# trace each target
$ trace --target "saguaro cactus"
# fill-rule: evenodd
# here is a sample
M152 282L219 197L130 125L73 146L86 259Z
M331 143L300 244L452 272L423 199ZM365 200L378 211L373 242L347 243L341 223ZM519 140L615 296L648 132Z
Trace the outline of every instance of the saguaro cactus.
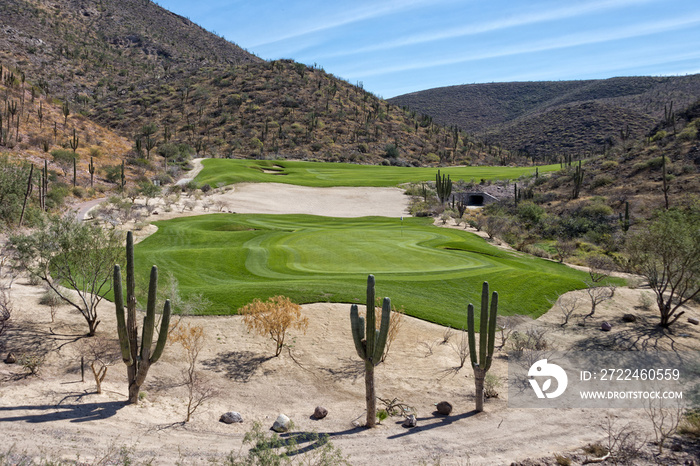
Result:
M483 411L484 395L484 382L486 374L490 368L492 361L494 350L498 302L498 293L494 291L491 298L490 309L489 306L489 287L488 282L484 282L482 288L482 293L479 336L479 353L476 352L476 343L474 317L474 306L470 303L468 306L468 337L471 363L474 373L476 394L475 392L476 402L475 410L479 412Z
M138 346L138 332L136 318L136 307L133 244L133 235L130 230L127 234L127 314L125 318L120 265L114 265L114 290L118 333L123 361L127 366L127 371L129 386L129 403L138 404L139 388L144 382L149 368L161 357L167 338L171 311L170 300L165 301L157 343L152 352L153 335L155 324L155 312L158 270L155 264L151 270L146 315L143 326L140 352Z
M573 178L574 185L572 191L572 199L577 199L579 196L583 181L584 177L584 169L580 160L579 163L575 169L574 173Z
M386 344L390 321L391 303L389 298L383 299L380 329L376 330L375 307L375 280L373 275L369 275L367 282L366 319L359 316L358 305L351 305L350 317L353 339L358 356L365 361L365 380L367 415L366 427L376 427L376 400L374 380L374 367L380 363Z
M452 182L449 175L441 175L439 169L436 175L436 190L439 200L443 204L448 200L452 190Z

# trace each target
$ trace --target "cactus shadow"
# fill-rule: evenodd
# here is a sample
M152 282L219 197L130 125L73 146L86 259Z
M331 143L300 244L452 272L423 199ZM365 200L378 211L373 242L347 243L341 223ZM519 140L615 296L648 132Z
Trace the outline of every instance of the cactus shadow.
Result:
M430 422L427 424L419 424L415 427L410 429L405 432L387 437L389 439L396 439L419 433L425 431L448 426L457 421L471 417L478 414L477 410L473 410L468 412L457 415L449 415L447 416L439 415L436 410L431 417L422 417L416 419L418 423L423 423Z
M5 407L0 407L0 423L22 421L30 423L41 423L64 420L76 423L94 421L109 418L113 416L122 408L129 403L126 401L115 401L84 403L78 403L82 396L78 395L75 403L64 403L65 400L74 396L67 396L57 404L28 405ZM18 415L12 415L13 412L18 412Z
M215 372L219 373L223 372L230 378L240 382L245 382L249 381L263 363L273 358L273 356L261 356L250 351L233 351L218 354L215 358L203 361L202 364Z

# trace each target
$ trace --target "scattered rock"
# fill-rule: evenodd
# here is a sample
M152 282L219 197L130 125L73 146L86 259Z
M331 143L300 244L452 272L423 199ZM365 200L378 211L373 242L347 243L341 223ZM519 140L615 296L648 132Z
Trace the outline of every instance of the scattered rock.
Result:
M438 413L444 415L449 415L451 412L453 407L452 407L451 403L450 403L446 401L441 401L443 402L439 402L436 406Z
M690 317L686 320L688 320L688 322L694 325L698 325L700 324L700 320L698 318Z
M271 429L280 433L289 431L291 421L286 415L280 414L275 421Z
M221 415L221 416L219 421L227 424L238 423L242 423L243 419L240 413L231 411L232 412L227 412Z
M325 408L320 406L317 406L314 411L313 416L313 418L318 419L322 419L326 417L329 411Z
M636 322L637 319L635 315L627 313L622 316L622 320L625 322Z
M16 362L16 358L12 352L9 352L5 360L3 361L7 364L13 364Z
M410 428L416 427L417 423L417 419L416 419L415 415L408 415L406 419L402 425L403 427Z
M612 325L611 324L607 322L603 322L601 325L601 330L604 331L609 331L612 329Z
M154 215L159 215L159 212L157 211L155 211L151 214Z

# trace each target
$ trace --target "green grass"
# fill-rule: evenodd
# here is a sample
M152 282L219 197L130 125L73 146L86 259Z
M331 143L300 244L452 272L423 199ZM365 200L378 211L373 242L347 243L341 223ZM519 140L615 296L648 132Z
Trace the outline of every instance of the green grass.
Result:
M381 217L368 217L351 219L298 215L262 215L212 214L155 222L159 231L137 245L135 249L137 272L146 274L151 264L158 264L163 275L170 271L178 279L183 295L200 292L213 302L202 314L232 314L256 297L261 299L280 294L288 296L298 303L327 302L364 303L367 274L374 273L377 283L377 296L389 296L397 307L403 307L409 315L430 321L459 328L466 325L466 309L469 301L478 306L482 281L488 281L500 298L499 314L526 314L536 317L551 307L548 301L567 291L583 287L586 274L556 263L496 248L474 234L432 225L432 219L420 218L393 219Z
M195 180L198 185L209 184L212 188L242 182L273 182L315 187L352 186L391 187L410 182L434 181L438 168L377 166L340 163L244 160L236 159L206 159L202 161L204 167ZM534 174L535 167L499 167L476 166L472 167L440 167L441 173L449 174L453 181L462 180L467 181L476 180L514 179L524 175ZM556 164L538 167L540 173L559 170L560 166Z

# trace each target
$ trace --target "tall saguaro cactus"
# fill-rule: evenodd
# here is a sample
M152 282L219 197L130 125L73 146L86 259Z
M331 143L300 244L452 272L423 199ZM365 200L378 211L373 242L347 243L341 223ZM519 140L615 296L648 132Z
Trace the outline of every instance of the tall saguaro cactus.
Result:
M133 243L133 235L130 230L127 234L127 277L126 281L127 293L127 314L125 318L120 265L114 265L114 290L118 333L123 361L127 366L127 371L129 386L129 403L138 404L139 388L144 382L149 368L161 357L167 338L171 311L170 300L165 301L158 338L155 348L152 351L153 335L155 324L155 313L158 271L155 265L151 268L146 315L143 325L140 352L138 346L138 332L136 318L136 306Z
M449 175L441 175L439 169L436 175L436 190L439 200L443 204L448 200L450 195L452 191L452 182Z
M359 316L358 305L352 305L350 313L351 327L355 347L358 355L365 363L365 380L367 415L366 427L376 427L376 400L374 378L374 367L380 363L386 344L390 322L391 302L389 298L383 299L380 329L376 330L375 305L375 277L369 274L367 282L367 305L366 319Z
M475 411L479 412L483 411L484 395L484 382L486 374L490 368L492 362L494 351L498 303L498 293L494 291L491 297L491 302L489 308L489 287L488 282L484 282L482 288L481 310L480 317L479 340L479 353L476 352L476 344L474 314L474 306L470 303L468 306L468 338L471 362L475 377L476 401Z

